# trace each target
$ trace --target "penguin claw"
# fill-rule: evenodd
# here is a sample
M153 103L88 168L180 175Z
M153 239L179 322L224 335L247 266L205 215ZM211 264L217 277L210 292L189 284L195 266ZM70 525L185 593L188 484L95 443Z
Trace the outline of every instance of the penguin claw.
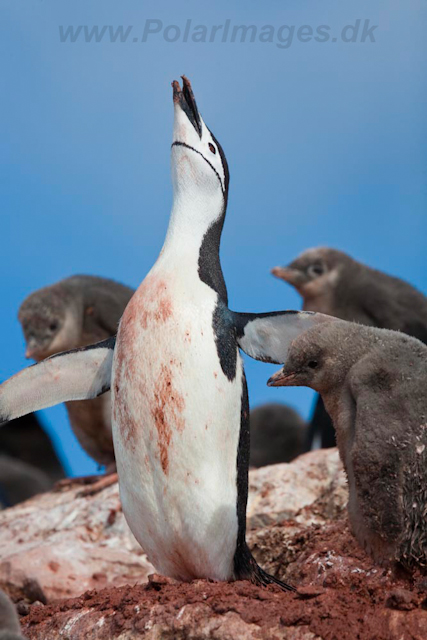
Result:
M271 575L266 572L258 566L256 571L252 579L252 582L261 586L266 586L270 584L274 584L280 587L284 591L288 591L295 592L298 590L292 585L290 585Z
M237 579L248 580L258 586L264 587L270 584L274 584L278 586L284 591L296 592L297 591L295 587L286 583L264 571L257 563L255 559L246 544L245 542L238 550L235 557L235 578Z

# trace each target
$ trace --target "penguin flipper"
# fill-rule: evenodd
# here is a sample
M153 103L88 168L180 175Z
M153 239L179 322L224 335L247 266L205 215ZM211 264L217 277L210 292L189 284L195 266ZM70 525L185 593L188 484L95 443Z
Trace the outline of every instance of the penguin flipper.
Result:
M261 314L232 312L233 321L236 328L238 345L249 356L260 361L278 364L286 363L287 355L290 344L294 339L320 322L336 320L330 316L324 314L305 311L296 311L288 310Z
M114 349L116 337L112 337L96 344L53 355L45 360L21 371L0 385L0 423L20 417L29 413L67 401L90 399L94 398L109 390Z

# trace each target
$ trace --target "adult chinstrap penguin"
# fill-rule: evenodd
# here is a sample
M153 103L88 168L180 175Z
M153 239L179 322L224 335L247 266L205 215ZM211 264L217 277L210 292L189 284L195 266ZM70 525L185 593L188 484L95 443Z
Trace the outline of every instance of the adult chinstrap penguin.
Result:
M219 245L227 205L229 174L224 152L201 118L188 80L183 77L183 89L176 80L173 84L174 126L172 149L173 205L166 239L157 261L128 304L121 320L115 346L111 341L48 360L16 376L0 387L0 413L6 418L20 410L17 399L25 382L39 394L33 400L39 402L43 393L36 379L39 366L42 379L53 369L57 374L45 399L51 404L55 394L61 402L70 383L69 399L81 398L86 383L87 397L93 397L111 387L114 445L124 514L133 533L158 571L181 580L204 578L219 580L249 579L260 586L275 582L285 589L292 588L261 570L251 554L245 541L249 451L249 410L247 389L239 347L253 358L268 362L283 363L290 343L295 335L325 319L319 314L289 311L259 314L239 313L229 310L226 287L219 260Z

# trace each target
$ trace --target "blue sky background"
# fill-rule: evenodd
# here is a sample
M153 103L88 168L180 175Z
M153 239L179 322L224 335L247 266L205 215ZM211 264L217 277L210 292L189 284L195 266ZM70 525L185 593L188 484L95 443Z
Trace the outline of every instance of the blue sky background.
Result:
M192 80L199 108L226 151L231 173L231 190L222 246L222 260L232 308L248 312L300 307L300 299L292 289L269 275L270 267L288 262L306 248L318 245L334 246L377 268L405 278L427 293L426 218L427 103L426 61L427 6L424 0L351 1L285 0L239 3L165 0L161 3L133 0L2 0L0 29L1 99L0 187L3 272L0 282L2 304L0 378L4 379L25 366L24 343L16 316L21 301L33 290L78 272L106 276L136 287L153 264L162 245L171 204L170 150L173 115L170 82L184 72ZM184 29L186 18L210 28L230 19L232 25L289 25L330 26L331 39L325 43L293 41L286 49L274 43L222 43L166 42L161 32L140 43L147 18ZM75 442L62 406L42 412L42 418L71 474L83 474L97 469ZM271 400L289 402L308 417L313 394L305 389L268 389L265 383L274 367L247 361L251 405ZM132 35L127 42L59 42L59 25L133 25ZM376 26L374 41L344 43L339 36L343 27L359 19Z

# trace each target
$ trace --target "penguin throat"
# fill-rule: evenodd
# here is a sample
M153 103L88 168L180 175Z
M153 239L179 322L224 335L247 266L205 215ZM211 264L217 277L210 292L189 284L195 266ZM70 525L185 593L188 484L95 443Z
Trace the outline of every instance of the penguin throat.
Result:
M221 235L225 217L225 198L221 197L207 209L205 202L201 210L196 211L194 202L188 204L184 207L181 197L174 205L162 254L169 257L174 256L178 261L177 268L186 265L187 269L191 265L197 269L200 280L217 292L220 299L227 305L227 293L219 257Z

